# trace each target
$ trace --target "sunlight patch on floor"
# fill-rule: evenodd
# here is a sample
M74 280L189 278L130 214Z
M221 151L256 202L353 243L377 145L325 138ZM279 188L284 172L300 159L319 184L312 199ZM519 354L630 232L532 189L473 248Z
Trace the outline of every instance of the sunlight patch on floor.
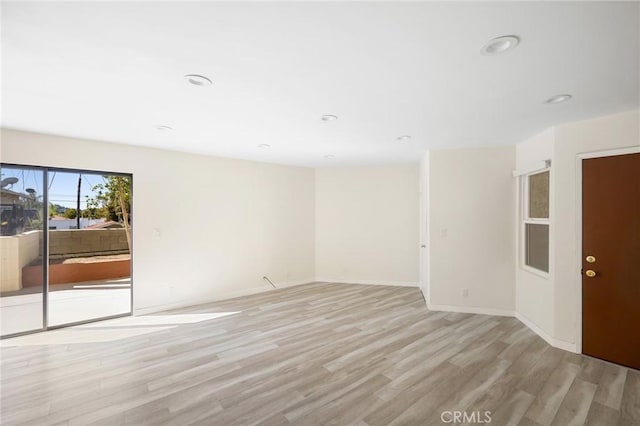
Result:
M165 315L157 315L155 314L139 316L127 317L93 323L77 326L77 328L93 328L116 327L147 326L169 326L194 323L211 320L236 314L240 312L216 312L212 313L179 314Z
M160 315L148 315L133 317L126 317L75 326L7 339L0 340L0 347L10 347L90 343L109 342L171 329L180 325L197 323L225 317L241 313L237 312L221 312L190 314Z

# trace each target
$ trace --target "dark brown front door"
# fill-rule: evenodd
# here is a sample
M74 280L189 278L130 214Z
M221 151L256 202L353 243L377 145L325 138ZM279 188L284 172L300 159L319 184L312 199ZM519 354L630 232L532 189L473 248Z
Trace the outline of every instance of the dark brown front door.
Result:
M640 153L583 160L583 241L582 264L583 312L583 350L585 354L635 368L640 370Z

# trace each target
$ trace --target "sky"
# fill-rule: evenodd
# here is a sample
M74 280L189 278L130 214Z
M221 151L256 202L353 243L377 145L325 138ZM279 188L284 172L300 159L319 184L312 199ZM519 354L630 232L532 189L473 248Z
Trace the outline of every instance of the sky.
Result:
M78 173L63 172L57 171L49 171L49 202L71 208L76 208L77 199ZM14 177L18 178L18 182L5 188L16 192L25 193L27 188L31 188L36 190L38 196L42 196L43 192L43 171L35 169L24 169L4 167L1 169L2 179L10 177ZM104 182L101 174L82 173L80 204L81 209L86 208L86 195L92 196L91 186Z

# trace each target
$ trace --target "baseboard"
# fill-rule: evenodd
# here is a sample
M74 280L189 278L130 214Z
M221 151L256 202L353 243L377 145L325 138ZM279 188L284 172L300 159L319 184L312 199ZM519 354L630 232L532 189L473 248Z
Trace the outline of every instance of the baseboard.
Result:
M332 279L316 278L315 282L346 284L373 285L388 286L411 287L419 287L419 283L417 282L392 281L374 280L355 280L345 279L345 280L330 278Z
M301 280L297 280L285 282L273 283L276 285L276 289L290 287L302 285L309 284L316 282L315 278L308 278L310 279ZM273 286L269 289L274 290Z
M533 322L521 314L515 311L480 307L445 305L430 304L422 287L416 282L353 280L322 279L318 278L277 283L275 288L268 285L229 292L207 298L189 299L174 303L134 309L134 315L143 315L198 305L271 291L279 289L318 282L350 284L413 287L420 288L427 301L427 309L434 311L440 311L490 315L515 317L549 344L560 349L575 353L579 353L577 349L577 344L556 339L551 336Z
M427 291L424 287L420 286L419 287L422 293L424 301L428 306L428 300L427 295L428 295Z
M479 314L515 317L527 327L533 331L550 345L554 347L574 353L578 353L576 344L557 339L554 338L547 333L533 322L521 314L515 311L485 308L460 306L440 305L435 305L427 303L428 310L439 311L455 312Z
M532 321L520 313L516 312L515 317L526 326L534 332L549 344L560 349L575 353L579 353L577 350L577 345L574 343L568 342L554 338Z
M535 323L527 318L521 314L517 312L515 317L526 326L537 334L550 345L554 346L554 338L547 333Z
M321 279L309 278L309 279L275 283L276 289L266 283L262 286L222 293L218 295L206 298L188 299L173 303L156 305L148 307L134 308L134 315L143 315L204 304L239 297L290 287L318 282L354 284L369 285L379 285L409 287L418 287L418 283L393 281L371 281L365 280L359 281L347 280L347 281L331 279Z
M271 287L268 283L263 286L228 292L206 298L188 299L178 302L134 309L134 316L145 315L165 311L199 305L245 296L276 290L280 288L284 288L307 284L315 282L314 278L306 280L299 280L280 283L275 283L276 288Z
M503 316L514 317L514 311L510 310L506 310L480 307L464 306L443 305L439 305L427 303L428 310L436 311L457 312L462 313L481 314L486 315Z
M577 344L557 339L554 339L554 344L552 345L560 349L579 354L580 353L581 353L577 348Z

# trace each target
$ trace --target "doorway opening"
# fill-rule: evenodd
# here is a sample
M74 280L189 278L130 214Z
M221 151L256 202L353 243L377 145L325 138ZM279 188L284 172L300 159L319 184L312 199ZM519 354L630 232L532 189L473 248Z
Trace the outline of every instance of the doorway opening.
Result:
M3 338L65 326L130 315L132 311L132 175L118 173L6 164L0 164L1 180L0 209L1 217L0 240L1 261L0 290L0 334Z

